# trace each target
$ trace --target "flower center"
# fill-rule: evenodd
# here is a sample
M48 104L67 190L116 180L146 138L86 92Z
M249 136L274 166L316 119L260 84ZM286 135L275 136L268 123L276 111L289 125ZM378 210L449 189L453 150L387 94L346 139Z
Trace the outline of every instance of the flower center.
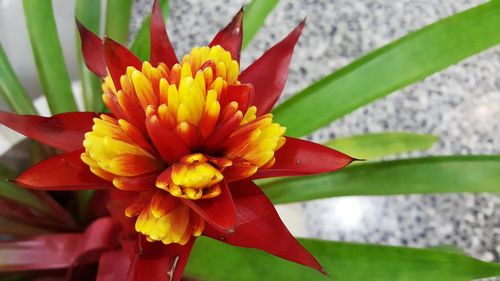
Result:
M218 196L221 192L221 187L217 184L223 180L223 176L221 172L209 163L207 157L199 153L184 156L179 162L172 165L171 180L166 182L159 180L157 181L156 186L167 191L174 196L190 199L212 198Z
M254 93L253 85L238 82L239 65L221 46L194 48L180 63L169 68L162 63L155 67L145 61L140 70L130 66L117 82L108 75L103 84L103 100L114 116L104 115L95 119L93 129L85 135L83 160L96 175L113 182L114 186L122 190L139 192L140 196L131 205L127 212L128 217L137 217L135 229L153 240L168 243L184 243L189 235L199 235L204 227L200 217L186 206L179 198L194 200L208 200L220 194L222 181L235 181L249 177L261 169L271 167L274 163L274 154L284 143L285 128L273 122L271 113L256 117L257 108L252 103Z

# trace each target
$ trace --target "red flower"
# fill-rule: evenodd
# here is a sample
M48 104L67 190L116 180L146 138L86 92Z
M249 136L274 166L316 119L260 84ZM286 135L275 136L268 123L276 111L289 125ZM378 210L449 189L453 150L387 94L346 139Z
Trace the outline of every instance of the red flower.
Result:
M293 49L304 27L304 21L286 37L240 74L239 69L243 11L239 12L228 26L218 33L208 46L195 48L179 62L169 41L159 6L155 0L151 20L151 60L143 63L126 48L108 38L102 40L79 24L84 56L88 68L103 79L103 99L112 114L66 113L47 118L0 112L0 122L16 131L65 152L34 166L16 179L17 184L34 189L52 190L109 189L111 197L107 206L113 218L123 225L122 250L106 253L101 257L100 280L121 280L119 274L128 274L128 280L164 280L166 272L172 280L179 280L196 237L203 235L237 246L261 249L275 255L323 271L321 265L291 235L281 221L272 204L251 180L262 178L313 174L334 171L347 165L353 160L349 156L308 141L284 137L285 128L274 122L270 111L283 90Z

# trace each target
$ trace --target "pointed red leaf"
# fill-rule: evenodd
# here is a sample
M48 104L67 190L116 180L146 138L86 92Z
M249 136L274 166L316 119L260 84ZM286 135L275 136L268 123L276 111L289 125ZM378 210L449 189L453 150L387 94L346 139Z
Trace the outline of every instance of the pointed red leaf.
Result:
M143 240L140 246L139 245L141 253L136 253L133 258L131 267L129 272L128 281L153 281L157 280L174 281L180 281L191 251L195 238L193 238L184 246L176 244L165 245L160 242L151 243Z
M205 235L229 244L242 247L260 249L274 255L315 269L321 272L326 273L319 263L289 232L279 217L273 205L261 190L251 181L232 182L230 188L236 206L237 216L236 232L224 234L207 225L204 232Z
M225 181L220 182L221 190L221 194L215 198L195 200L182 199L182 201L197 213L203 217L206 221L209 224L223 232L232 232L236 221L236 215L235 206L231 194Z
M251 179L285 176L292 176L316 174L335 171L344 167L351 163L354 159L347 155L325 146L308 141L294 138L287 137L285 144L275 154L276 162L271 168L259 170Z
M104 56L108 70L114 82L114 84L117 90L121 89L120 78L122 75L126 74L126 69L130 66L134 67L139 70L143 69L142 68L142 63L140 59L135 56L132 52L125 47L120 44L109 38L104 38Z
M112 188L112 184L98 177L91 172L89 168L80 158L82 150L60 154L45 160L33 166L18 177L15 181L16 184L32 189L49 190L71 190L94 189L101 189Z
M51 117L45 117L33 115L20 115L3 111L0 111L0 123L28 137L52 147L65 151L72 151L83 147L84 134L92 130L93 122L93 118L99 117L96 113L86 112L71 112L58 114Z
M102 218L91 224L84 233L60 234L44 235L25 240L0 242L0 272L10 272L32 270L41 270L67 268L83 263L88 263L96 261L103 250L111 249L116 246L117 240L117 229L113 222L110 218ZM85 259L81 259L84 255Z
M219 45L231 53L231 57L235 60L239 62L240 58L240 53L242 44L243 32L243 19L244 13L242 8L234 17L231 22L214 37L212 41L209 45L211 47L217 45Z
M81 40L81 45L83 57L87 66L93 73L102 78L107 75L106 64L103 54L103 44L102 39L92 32L85 27L82 23L77 20L77 25L79 32Z
M170 68L178 62L174 49L169 39L166 29L165 24L161 10L160 5L158 0L155 0L153 6L151 17L150 32L151 44L151 65L156 66L160 63L164 63Z
M251 83L255 88L255 97L253 103L257 108L257 115L261 115L269 112L280 97L287 79L289 66L292 56L294 47L300 37L305 21L303 21L284 39L269 50L255 62L242 72L239 79L243 83Z
M123 250L118 250L116 251L109 251L103 254L100 259L96 281L107 281L126 280L127 278L131 262L129 255Z

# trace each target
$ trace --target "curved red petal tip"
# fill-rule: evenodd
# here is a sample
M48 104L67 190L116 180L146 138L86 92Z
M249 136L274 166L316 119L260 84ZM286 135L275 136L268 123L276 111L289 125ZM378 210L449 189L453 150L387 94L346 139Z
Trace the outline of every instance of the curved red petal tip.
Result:
M209 45L211 47L217 45L219 45L231 53L232 58L239 62L243 36L243 21L244 11L242 7L234 17L230 23L215 36Z
M235 231L236 217L236 211L234 202L228 187L227 183L224 181L220 183L221 189L221 194L215 198L196 200L180 199L194 211L204 218L206 222L223 233L232 233Z
M15 183L28 188L43 190L71 190L104 189L112 188L112 184L94 175L86 164L81 161L80 156L83 150L78 150L72 152L60 154L45 160L35 165L16 178Z
M95 34L86 28L80 21L76 20L76 22L79 32L81 40L81 44L83 57L87 66L93 73L102 78L107 75L106 67L106 63L103 55L102 46L102 40Z
M130 66L134 67L139 70L143 69L142 68L142 63L140 59L135 56L132 52L122 45L108 37L105 37L103 43L103 48L104 58L109 72L114 82L115 86L119 91L120 87L120 77L126 73L126 69Z
M316 174L327 172L332 172L342 168L350 164L354 159L348 155L325 146L308 141L289 137L287 137L284 145L275 154L276 163L271 168L260 170L251 178L253 179L284 176L294 176Z
M150 33L151 34L150 39L151 41L150 48L151 63L154 67L160 63L164 63L170 68L178 62L174 49L169 39L166 29L159 1L155 0L153 4L152 12L151 16Z
M265 114L271 110L279 98L284 88L287 79L289 64L290 64L294 48L301 34L305 24L305 20L303 20L289 35L266 52L256 61L241 73L240 80L243 83L251 83L255 88L255 95L253 103L257 108L257 115Z
M242 247L259 249L287 260L313 268L321 272L325 272L323 268L320 264L290 233L282 222L273 205L260 188L251 181L245 180L231 183L230 188L236 208L237 216L236 231L232 233L224 233L214 229L211 225L207 225L204 231L204 235L231 245Z
M84 133L92 130L93 122L93 118L98 117L98 114L90 112L70 112L58 114L51 117L45 117L33 115L20 115L3 111L0 110L0 123L19 133L52 147L65 151L71 151L83 148Z

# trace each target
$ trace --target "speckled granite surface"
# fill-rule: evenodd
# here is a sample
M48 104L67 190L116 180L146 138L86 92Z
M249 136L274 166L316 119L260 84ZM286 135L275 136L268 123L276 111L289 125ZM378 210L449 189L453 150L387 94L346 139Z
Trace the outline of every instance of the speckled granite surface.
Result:
M467 60L421 82L397 92L382 100L358 110L312 135L313 140L322 141L335 137L370 132L393 131L410 131L439 135L442 141L425 153L412 153L400 157L455 154L487 154L500 153L500 48L497 47ZM304 1L282 0L242 57L243 66L247 65L284 36L303 18L307 16L307 26L295 52L283 99L323 76L368 52L423 26L455 13L480 4L485 1L427 0L414 1L406 0L394 1L372 0L353 1L345 0L312 0ZM446 244L456 245L469 254L487 261L500 260L500 196L488 194L452 194L431 196L354 197L320 200L303 204L309 236L327 239L423 247ZM223 27L246 1L233 1L171 0L171 14L167 28L179 56L194 46L206 44L219 28ZM143 15L149 11L151 0L137 0L133 28L138 26Z

